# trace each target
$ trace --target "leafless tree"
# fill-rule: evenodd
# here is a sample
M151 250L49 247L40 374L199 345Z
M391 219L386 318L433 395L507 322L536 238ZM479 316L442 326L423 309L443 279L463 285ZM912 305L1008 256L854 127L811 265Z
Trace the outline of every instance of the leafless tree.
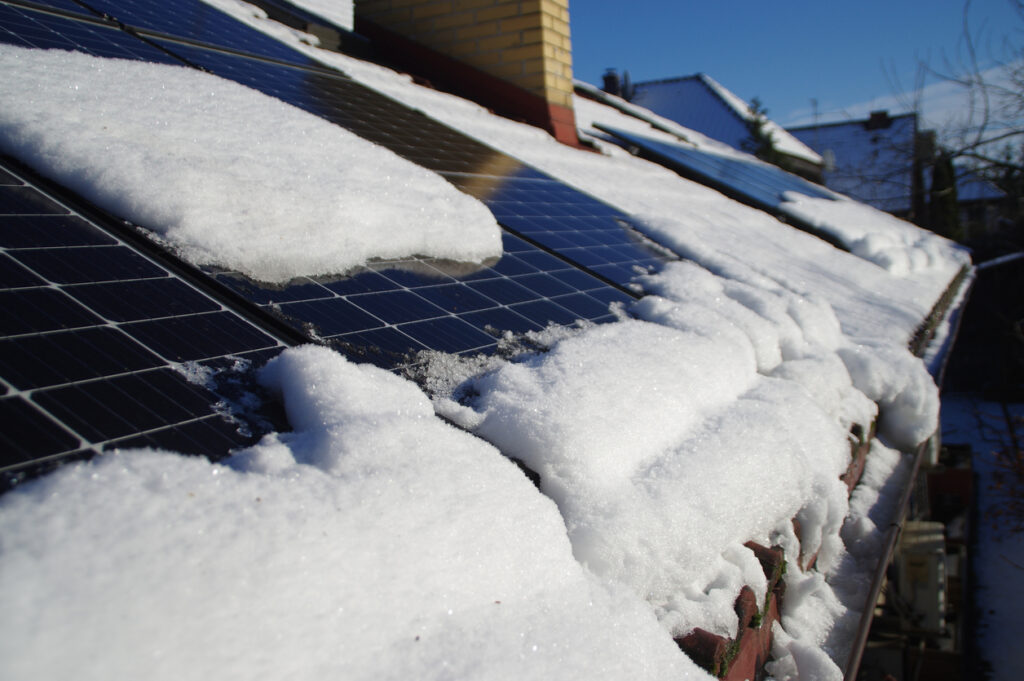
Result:
M952 54L943 54L940 65L922 62L922 72L931 78L954 84L964 95L967 105L960 117L948 123L939 132L939 140L953 160L991 177L999 173L1024 174L1024 48L1024 0L1009 0L1022 24L1011 34L994 44L987 36L987 25L972 26L970 20L972 1L965 0L962 10L962 33L958 49ZM919 77L917 89L918 93L923 79Z

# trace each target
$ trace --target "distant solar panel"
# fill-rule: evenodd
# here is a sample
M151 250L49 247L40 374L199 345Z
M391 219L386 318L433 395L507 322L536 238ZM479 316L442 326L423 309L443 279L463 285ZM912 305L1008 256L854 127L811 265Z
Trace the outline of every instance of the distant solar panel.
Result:
M117 446L147 444L216 457L251 440L244 427L221 414L222 397L188 380L179 368L184 362L209 363L228 358L261 362L284 345L122 240L60 203L7 167L0 175L0 302L5 311L0 326L0 421L0 481L4 486L31 468Z
M814 198L833 199L834 195L824 188L772 165L753 159L749 161L702 150L680 143L672 143L597 123L598 128L640 149L655 161L667 166L684 176L716 189L737 200L784 218L793 225L814 233L835 245L840 245L834 238L824 234L787 210L783 198L784 192L795 192Z

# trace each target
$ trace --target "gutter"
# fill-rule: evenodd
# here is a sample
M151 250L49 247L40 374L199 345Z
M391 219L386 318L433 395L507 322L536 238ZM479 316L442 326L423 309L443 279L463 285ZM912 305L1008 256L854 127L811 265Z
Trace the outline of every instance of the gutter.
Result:
M940 447L938 431L918 446L914 453L914 460L893 519L885 533L882 551L867 594L865 599L853 644L844 673L844 681L857 681L860 665L874 618L874 610L904 527L917 479L925 457L933 447ZM957 292L966 284L961 304L953 311L950 330L945 343L946 348L933 377L940 389L951 352L955 344L969 297L974 278L968 279L971 270L965 267L954 279L915 336L911 349L919 356L924 353L926 344L919 341L925 338L930 340L940 321L947 317Z
M891 562L901 535L917 478L924 458L934 441L937 447L938 432L917 447L907 484L903 491L895 517L886 532L881 556L865 601L853 645L844 674L844 681L856 681L861 661L867 642L874 615L874 610L884 583L887 569Z

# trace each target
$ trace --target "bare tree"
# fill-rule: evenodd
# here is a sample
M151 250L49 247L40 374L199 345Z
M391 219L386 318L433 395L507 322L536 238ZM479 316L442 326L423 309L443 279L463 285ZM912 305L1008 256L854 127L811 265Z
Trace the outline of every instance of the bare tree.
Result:
M928 76L954 85L963 93L967 106L959 118L946 124L939 132L939 141L953 161L980 172L991 179L997 179L1000 174L1024 174L1024 49L1024 41L1018 42L1007 36L994 46L986 37L986 26L975 27L970 24L971 0L965 0L962 11L962 35L957 51L951 56L944 53L941 66L923 62L922 69ZM1012 5L1024 28L1024 0L1007 0ZM1018 27L1015 37L1020 38L1023 31Z

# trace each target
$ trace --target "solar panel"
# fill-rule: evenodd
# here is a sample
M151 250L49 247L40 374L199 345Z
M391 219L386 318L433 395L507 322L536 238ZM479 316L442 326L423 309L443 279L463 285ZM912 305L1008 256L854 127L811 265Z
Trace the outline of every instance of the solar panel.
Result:
M427 259L376 262L342 278L299 279L286 286L263 286L237 273L221 272L215 278L254 302L303 329L307 324L318 338L380 364L393 365L404 360L405 353L428 349L457 353L494 351L505 331L517 333L540 330L551 323L570 324L580 319L598 323L614 320L608 304L632 300L630 295L510 234L503 235L504 256L495 264L466 271L465 265L452 272L451 264Z
M313 65L313 61L301 53L265 34L239 21L218 9L199 0L111 0L80 0L80 4L84 5L100 15L108 16L121 23L136 29L143 29L240 51L267 58L303 65Z
M784 192L795 192L814 198L833 199L834 195L824 188L772 165L753 159L749 160L708 152L680 143L669 142L603 125L597 124L598 128L642 150L655 161L667 166L684 176L716 189L744 203L785 218L787 222L818 235L835 245L839 245L835 239L823 234L813 226L787 211L784 200Z
M0 1L0 41L24 47L74 50L101 57L133 59L159 63L181 64L181 60L168 54L162 50L127 33L113 24L89 17L70 18L29 9Z
M89 10L74 0L30 0L32 1L24 4L33 5L61 10L77 14L89 14Z
M5 311L0 324L0 442L0 486L7 486L24 473L50 463L90 454L108 447L146 444L215 457L224 456L230 449L251 442L253 433L244 425L223 416L223 397L186 379L180 363L254 362L259 364L283 347L281 342L171 272L155 260L46 193L10 166L0 170L0 304Z
M268 286L231 272L210 271L217 280L294 327L356 355L391 367L408 353L429 348L454 352L492 351L505 332L518 333L581 320L600 322L614 320L608 305L629 300L634 294L625 287L638 273L648 271L669 259L629 230L627 217L614 209L338 73L280 64L170 39L149 36L161 60L171 54L276 97L332 121L423 166L439 171L457 186L487 203L508 233L504 236L505 253L498 263L470 270L423 259L375 263L361 271L329 280L300 279L285 286ZM142 41L102 26L102 35L81 32L87 23L49 16L41 20L47 30L35 33L31 44L69 46L102 56L125 56L133 42L149 49ZM65 278L83 267L68 252L51 256L42 252L36 256L41 268L48 257ZM26 29L23 16L13 26L15 35ZM191 355L186 348L167 354L180 359ZM154 18L148 25L170 32ZM94 258L102 257L105 251L95 248ZM145 325L131 326L138 335ZM128 8L150 5L127 3Z

